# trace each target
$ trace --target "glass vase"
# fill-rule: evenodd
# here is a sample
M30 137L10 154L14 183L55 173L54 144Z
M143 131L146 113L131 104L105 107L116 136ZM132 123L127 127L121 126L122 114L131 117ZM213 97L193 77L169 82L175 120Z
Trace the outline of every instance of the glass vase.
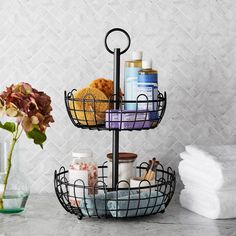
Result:
M29 195L29 185L26 179L23 174L19 171L17 147L13 152L11 159L11 166L7 183L4 195L3 195L5 183L4 182L7 172L7 168L9 164L9 157L8 159L10 144L7 142L0 142L0 197L2 200L2 206L0 206L0 213L17 213L22 212L25 208L26 203Z

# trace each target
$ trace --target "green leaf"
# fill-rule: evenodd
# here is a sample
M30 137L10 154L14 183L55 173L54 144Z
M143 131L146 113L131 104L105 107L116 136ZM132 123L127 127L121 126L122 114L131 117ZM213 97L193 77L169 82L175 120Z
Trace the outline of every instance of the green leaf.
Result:
M47 137L46 137L45 133L40 132L38 129L34 128L33 130L27 133L28 138L33 139L35 144L41 145L40 146L43 150L43 144L46 140Z
M5 122L3 125L0 121L0 128L1 128L8 131L12 133L14 133L16 129L16 124L13 122Z

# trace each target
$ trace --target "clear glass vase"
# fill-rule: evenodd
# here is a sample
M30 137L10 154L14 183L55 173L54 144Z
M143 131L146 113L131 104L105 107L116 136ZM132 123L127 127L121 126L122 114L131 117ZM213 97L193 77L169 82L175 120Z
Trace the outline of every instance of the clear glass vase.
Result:
M13 152L13 154L11 158L11 166L5 192L3 197L2 197L4 189L4 179L6 175L7 171L7 167L9 163L8 161L8 157L9 149L10 146L8 142L0 142L0 198L2 198L2 205L0 208L0 213L17 213L22 212L25 208L26 203L29 195L29 185L26 179L22 173L19 170L18 160L17 156L17 147Z

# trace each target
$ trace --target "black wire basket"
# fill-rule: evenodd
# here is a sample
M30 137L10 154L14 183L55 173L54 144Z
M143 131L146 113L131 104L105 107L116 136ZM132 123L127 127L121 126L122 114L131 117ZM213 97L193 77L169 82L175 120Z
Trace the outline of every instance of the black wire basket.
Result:
M156 128L161 121L164 115L166 106L166 93L163 94L159 92L157 98L154 100L149 100L145 94L141 94L137 97L136 101L130 101L124 100L120 97L119 105L119 109L113 109L115 103L114 99L113 99L115 95L111 96L111 98L107 100L96 100L93 94L86 94L83 98L79 99L74 97L75 89L72 90L72 91L64 94L66 107L69 116L72 122L76 127L93 130L138 130L151 129ZM125 110L124 107L128 104L133 104L134 110ZM98 106L102 104L106 109L98 109Z
M98 166L98 180L93 187L85 185L82 179L78 179L72 183L69 182L69 171L62 167L58 171L55 171L54 181L55 191L59 201L67 212L77 215L78 219L82 219L84 217L91 217L106 218L110 217L119 218L137 217L153 215L159 213L163 213L171 200L175 190L176 181L175 172L169 167L165 170L161 164L159 164L156 170L154 183L147 180L142 180L137 188L131 187L127 181L121 180L118 183L115 191L107 186L108 177L106 173L108 166L107 168L106 161L102 166ZM145 161L136 167L136 176L143 176L148 164ZM142 185L143 182L147 182L145 186ZM124 187L124 183L128 186ZM120 186L122 182L122 189Z

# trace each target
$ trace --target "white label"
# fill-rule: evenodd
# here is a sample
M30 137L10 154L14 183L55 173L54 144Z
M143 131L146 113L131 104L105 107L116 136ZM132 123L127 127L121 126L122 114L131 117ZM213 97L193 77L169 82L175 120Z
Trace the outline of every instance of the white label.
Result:
M70 186L69 189L69 193L70 197L78 197L80 198L84 196L84 192L85 192L85 196L88 195L88 189L83 189L83 183L84 185L84 186L88 186L88 171L84 170L69 170L69 183L73 185L73 184L82 186L80 187L75 187L75 193L74 191L74 187ZM75 181L77 180L79 181Z
M148 83L143 84L139 83L137 90L137 94L143 94L147 96L143 96L141 95L138 100L141 101L147 101L148 98L148 101L152 100L156 100L157 98L158 93L157 86L155 83L151 83L147 84ZM156 110L157 108L157 103L149 102L147 103L139 103L138 108L140 110Z

